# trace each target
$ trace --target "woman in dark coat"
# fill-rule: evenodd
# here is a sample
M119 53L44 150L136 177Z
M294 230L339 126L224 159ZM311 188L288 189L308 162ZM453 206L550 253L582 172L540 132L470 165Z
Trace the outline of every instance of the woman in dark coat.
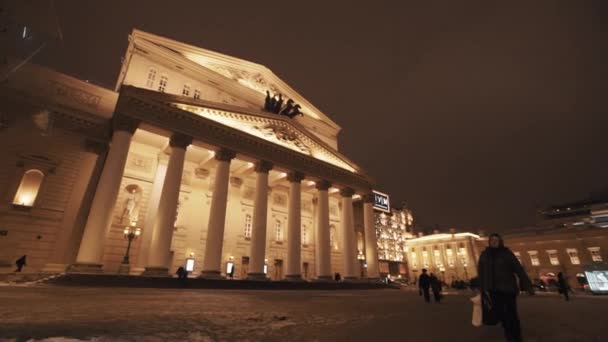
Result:
M493 325L501 321L507 341L522 341L520 322L518 316L516 302L516 296L520 292L520 288L534 294L530 280L521 265L512 251L505 247L502 238L497 234L491 234L489 240L489 245L480 256L478 266L478 273L479 283L482 293L483 321L485 325ZM519 287L515 276L519 279Z

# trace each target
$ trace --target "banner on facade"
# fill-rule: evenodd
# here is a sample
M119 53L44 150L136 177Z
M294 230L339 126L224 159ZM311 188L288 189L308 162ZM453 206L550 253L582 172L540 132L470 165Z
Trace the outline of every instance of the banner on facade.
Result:
M374 206L373 204L374 209L389 213L390 213L390 200L388 195L374 190L373 192L374 196Z

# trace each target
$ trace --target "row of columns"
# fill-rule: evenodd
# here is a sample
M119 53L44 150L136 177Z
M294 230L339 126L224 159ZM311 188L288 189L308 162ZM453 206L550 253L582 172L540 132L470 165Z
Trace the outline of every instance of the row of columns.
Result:
M114 132L109 150L94 197L75 264L71 268L73 272L101 272L104 242L111 226L112 213L119 190L131 140L138 122L125 117L117 117L114 123ZM171 261L170 249L186 150L192 142L192 137L177 133L170 138L170 155L167 165L163 168L164 178L152 234L147 234L150 248L139 255L147 260L144 275L157 276L167 276ZM214 155L217 162L201 277L216 278L221 277L222 250L223 244L231 160L235 157L235 152L220 148ZM274 165L267 161L258 161L255 166L256 182L252 228L250 260L248 278L255 280L267 279L264 271L266 243L268 200L268 174ZM286 176L290 184L287 236L287 260L286 279L295 281L301 280L301 181L305 178L302 173L294 171ZM322 180L315 183L318 193L315 256L318 280L332 280L328 191L332 183ZM358 279L357 271L356 242L352 201L353 189L345 188L340 191L342 202L341 233L343 238L344 280ZM373 197L364 196L364 216L367 269L368 278L378 278L377 251L372 203Z

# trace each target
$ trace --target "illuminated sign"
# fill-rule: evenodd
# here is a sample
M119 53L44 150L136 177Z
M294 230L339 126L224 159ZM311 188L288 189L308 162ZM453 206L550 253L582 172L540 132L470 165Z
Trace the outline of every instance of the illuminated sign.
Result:
M608 293L608 270L596 270L592 271L584 271L589 285L590 290L594 293Z
M373 208L382 211L389 213L390 213L390 200L388 195L377 191L373 191L374 199L374 203Z
M194 268L194 264L195 262L194 258L187 258L186 261L186 271L191 272L193 272Z

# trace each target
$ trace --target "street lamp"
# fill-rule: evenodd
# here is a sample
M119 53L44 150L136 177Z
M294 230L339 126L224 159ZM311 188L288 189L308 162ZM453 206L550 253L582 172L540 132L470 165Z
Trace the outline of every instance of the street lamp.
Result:
M128 240L128 243L125 255L122 262L123 265L129 265L129 254L131 246L132 241L138 238L141 233L141 229L137 227L135 227L136 222L131 222L130 226L125 227L124 232L124 238Z

